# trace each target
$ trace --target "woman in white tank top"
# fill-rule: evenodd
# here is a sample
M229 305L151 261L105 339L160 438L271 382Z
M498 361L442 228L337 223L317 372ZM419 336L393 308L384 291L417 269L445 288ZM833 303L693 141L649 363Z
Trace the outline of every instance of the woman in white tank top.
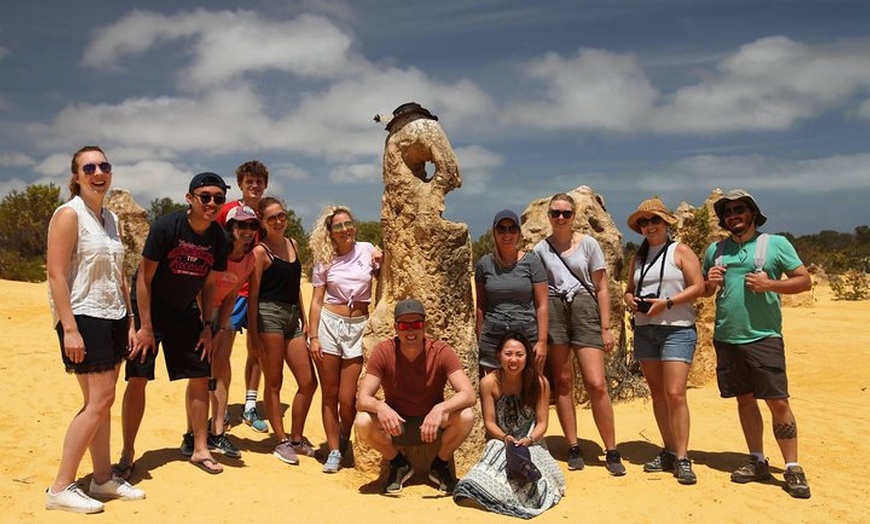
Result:
M643 468L647 472L672 472L680 484L696 484L696 478L687 455L690 419L686 395L688 374L695 350L696 341L694 300L705 290L698 256L684 243L673 242L669 237L669 225L676 225L677 219L658 198L643 201L628 220L629 227L644 236L644 240L636 256L631 259L629 280L624 298L625 304L634 315L634 355L640 364L650 389L655 417L664 443L664 450Z

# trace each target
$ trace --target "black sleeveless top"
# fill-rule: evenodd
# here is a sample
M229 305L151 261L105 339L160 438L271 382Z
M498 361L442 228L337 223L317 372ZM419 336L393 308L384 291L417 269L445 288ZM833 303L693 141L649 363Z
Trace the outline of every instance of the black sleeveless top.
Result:
M281 302L293 305L298 305L301 282L302 266L298 254L290 241L291 248L296 255L296 261L288 262L278 257L264 244L259 244L264 247L271 262L268 268L263 271L260 284L259 300Z

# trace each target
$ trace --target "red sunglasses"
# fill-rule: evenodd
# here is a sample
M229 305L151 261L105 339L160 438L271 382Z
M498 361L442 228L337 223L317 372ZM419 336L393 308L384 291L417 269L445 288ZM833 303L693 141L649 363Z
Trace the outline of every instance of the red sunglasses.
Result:
M404 322L400 321L396 322L396 326L399 331L416 330L423 329L424 325L424 320L416 320L418 321Z

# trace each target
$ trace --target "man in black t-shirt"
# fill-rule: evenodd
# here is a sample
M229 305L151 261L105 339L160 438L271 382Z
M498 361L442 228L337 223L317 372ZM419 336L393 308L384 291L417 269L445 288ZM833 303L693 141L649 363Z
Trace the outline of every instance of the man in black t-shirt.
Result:
M152 226L144 247L142 261L135 279L135 300L137 339L129 354L126 369L127 386L124 397L122 414L124 447L115 472L124 478L132 472L135 440L144 412L146 383L153 378L158 344L163 346L165 363L170 380L187 379L186 408L189 427L183 438L181 450L193 464L212 474L221 473L222 467L210 454L207 443L208 387L212 346L212 325L216 272L226 271L228 241L224 231L214 222L226 198L227 186L219 175L212 173L200 173L191 180L186 198L189 208L158 218ZM199 302L207 309L201 312Z

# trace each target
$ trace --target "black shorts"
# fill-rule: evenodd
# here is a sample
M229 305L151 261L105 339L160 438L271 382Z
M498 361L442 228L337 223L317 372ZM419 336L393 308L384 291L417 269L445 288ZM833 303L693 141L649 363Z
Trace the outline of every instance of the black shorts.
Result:
M64 352L64 333L62 324L58 322L56 326L63 363L67 372L76 374L99 373L114 369L125 358L127 346L128 320L126 317L116 320L104 319L83 315L74 315L76 324L84 343L85 353L83 362L73 363Z
M717 357L717 379L721 397L729 398L750 393L757 399L780 399L789 398L783 339L778 337L769 337L747 344L730 344L715 340L713 341Z
M403 424L403 432L398 436L392 437L392 443L397 446L416 446L425 444L422 439L421 430L421 426L426 416L402 416L406 420ZM443 432L443 428L439 428L437 432L437 436L439 439Z
M152 311L152 324L157 345L162 346L166 368L170 380L210 377L210 364L207 359L203 360L201 351L196 351L203 325L198 315L182 314L173 312L159 313ZM155 377L156 352L149 352L143 363L138 359L126 361L125 379L136 378L145 378L152 381ZM139 318L137 314L135 327L139 328Z

